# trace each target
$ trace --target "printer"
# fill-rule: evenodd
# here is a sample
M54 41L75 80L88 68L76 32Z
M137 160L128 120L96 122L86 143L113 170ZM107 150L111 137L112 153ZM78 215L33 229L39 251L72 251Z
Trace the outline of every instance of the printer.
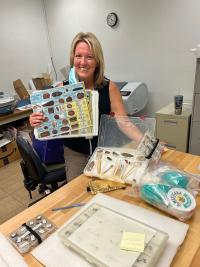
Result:
M148 89L146 85L144 83L140 82L127 82L123 81L125 82L115 82L115 83L119 89L122 96L123 101L128 115L133 115L143 110L145 107L148 101Z
M5 92L0 92L0 117L1 115L5 115L11 113L12 113L15 107L15 101L14 97L10 96L9 95L4 93Z

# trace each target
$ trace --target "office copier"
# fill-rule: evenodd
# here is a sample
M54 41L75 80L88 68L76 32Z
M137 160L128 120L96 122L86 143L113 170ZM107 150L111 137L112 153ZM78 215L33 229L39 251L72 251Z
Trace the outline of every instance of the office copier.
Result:
M128 115L132 115L137 113L143 110L145 107L147 103L148 99L148 89L146 85L144 83L140 82L115 82L115 83L119 89L122 96L123 101Z

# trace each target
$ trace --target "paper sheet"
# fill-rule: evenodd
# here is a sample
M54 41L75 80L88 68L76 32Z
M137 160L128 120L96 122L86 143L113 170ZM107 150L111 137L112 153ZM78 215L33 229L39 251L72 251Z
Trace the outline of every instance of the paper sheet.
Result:
M9 242L0 232L0 266L3 267L26 267L28 266L25 262L23 258L17 251Z
M157 263L156 267L169 267L179 247L183 242L188 229L189 225L170 218L153 212L142 208L108 196L101 194L97 194L89 203L98 203L103 205L107 207L112 207L112 209L125 215L134 218L151 226L159 229L169 234L169 239L165 250L162 256ZM31 253L35 257L47 267L66 267L66 263L68 267L91 267L91 265L81 257L71 250L65 247L61 242L57 234L60 229L52 235L47 239L40 245L34 249ZM87 204L81 209L85 209L89 206ZM62 258L62 262L58 260ZM76 213L79 214L80 212Z

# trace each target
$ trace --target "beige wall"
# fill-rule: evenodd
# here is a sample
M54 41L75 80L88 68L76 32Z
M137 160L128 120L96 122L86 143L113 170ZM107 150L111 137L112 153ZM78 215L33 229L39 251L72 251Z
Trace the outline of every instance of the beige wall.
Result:
M191 99L193 91L194 83L195 59L190 50L200 42L200 37L199 33L200 25L200 0L88 0L56 0L45 0L49 28L54 59L57 70L58 70L68 63L69 57L68 56L70 43L75 34L80 31L92 31L98 36L102 44L104 50L106 65L106 72L107 76L114 80L142 81L147 83L150 93L149 103L147 111L149 115L154 115L154 111L173 101L173 95L179 93L184 94L185 99ZM106 15L112 11L116 12L119 17L119 25L114 29L109 28L106 24Z
M13 88L12 81L21 78L27 87L28 80L34 76L46 71L50 56L49 55L49 46L48 46L45 22L43 12L42 0L0 0L0 91L14 93Z
M190 50L200 42L200 0L194 0L72 0L0 0L0 91L13 91L12 81L20 77L26 83L32 77L46 71L50 61L50 52L52 53L59 79L63 78L59 70L69 62L69 49L71 41L75 34L80 31L93 31L101 41L104 51L106 66L106 75L113 80L142 81L146 83L149 89L149 103L146 111L149 116L154 115L154 112L172 101L174 94L181 93L185 99L191 99L193 94L195 65L195 59ZM116 12L119 17L119 25L113 30L106 25L106 15L112 11ZM45 5L50 41L49 43L43 7L43 2Z

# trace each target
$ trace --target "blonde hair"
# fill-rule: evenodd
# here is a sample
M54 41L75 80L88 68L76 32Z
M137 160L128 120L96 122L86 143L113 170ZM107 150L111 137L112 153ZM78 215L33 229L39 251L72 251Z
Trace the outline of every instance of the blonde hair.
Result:
M93 33L89 32L83 33L85 32L79 32L74 38L71 45L70 58L70 66L73 67L74 62L75 50L78 43L82 41L87 43L89 46L94 56L94 59L96 60L97 66L94 75L94 79L95 85L102 85L104 80L104 60L103 51L100 43L96 36Z

